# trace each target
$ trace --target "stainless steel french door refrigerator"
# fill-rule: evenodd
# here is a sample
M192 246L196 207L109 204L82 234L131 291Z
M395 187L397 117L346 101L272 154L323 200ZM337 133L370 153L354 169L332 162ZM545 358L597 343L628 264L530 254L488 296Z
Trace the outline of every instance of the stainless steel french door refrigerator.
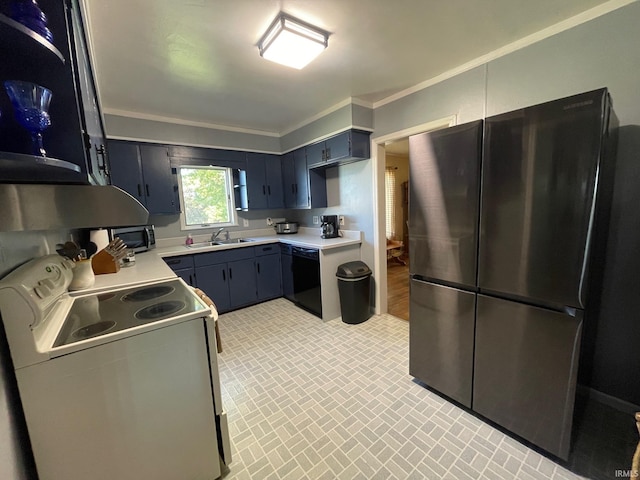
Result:
M475 142L449 129L456 140L447 140L459 151L469 145L467 168L460 168L462 159L454 150L440 151L437 146L447 134L435 132L410 138L410 221L409 228L411 261L410 371L416 378L519 436L561 458L568 459L583 322L587 311L596 231L605 224L610 190L612 139L617 124L606 88L492 117L485 119L481 145L473 156L470 147ZM464 252L455 235L440 237L442 231L460 232L457 218L462 210L466 212L464 229L477 241ZM435 173L447 172L457 162L455 187ZM472 271L477 274L472 281L451 278L451 272ZM444 198L445 208L431 209L429 198ZM425 165L438 165L430 173L428 183L423 179ZM477 224L472 221L472 198L476 199ZM466 210L453 204L465 197ZM433 230L432 226L448 224L448 229ZM473 254L468 266L461 256ZM434 269L434 265L448 265L447 269Z

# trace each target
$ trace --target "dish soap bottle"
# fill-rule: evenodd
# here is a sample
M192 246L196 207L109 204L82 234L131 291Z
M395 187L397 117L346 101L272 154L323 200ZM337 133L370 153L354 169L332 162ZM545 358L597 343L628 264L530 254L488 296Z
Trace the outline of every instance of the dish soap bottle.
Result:
M186 239L185 244L188 246L193 244L194 242L194 241L191 234L188 234L187 238Z

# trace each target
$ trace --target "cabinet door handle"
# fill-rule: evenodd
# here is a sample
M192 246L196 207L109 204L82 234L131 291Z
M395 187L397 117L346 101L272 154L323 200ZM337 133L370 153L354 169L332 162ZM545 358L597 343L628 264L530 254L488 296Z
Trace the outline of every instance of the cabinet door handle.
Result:
M149 185L147 184L145 184L146 190L146 195L149 196L150 196L150 192Z
M169 265L176 265L181 263L181 260L166 260L165 262Z
M269 197L271 194L270 185L267 186L267 190Z
M263 194L264 195L266 195L266 191L265 186L265 185L262 186Z
M224 269L223 268L222 273L223 281L226 281L226 273Z
M106 149L103 143L98 147L96 147L96 151L98 155L102 158L102 164L98 163L98 169L103 170L105 175L109 177L110 173L108 167L106 155Z
M229 278L231 282L232 279L232 270L233 269L229 268Z
M257 273L260 274L260 264L261 263L257 262L256 261Z
M295 194L295 184L292 184L292 194Z
M330 148L327 148L326 151L326 158L324 159L329 160L331 157L331 152Z
M138 196L141 197L142 195L142 189L140 184L137 184L137 186Z
M191 274L189 276L189 284L193 286L193 278Z

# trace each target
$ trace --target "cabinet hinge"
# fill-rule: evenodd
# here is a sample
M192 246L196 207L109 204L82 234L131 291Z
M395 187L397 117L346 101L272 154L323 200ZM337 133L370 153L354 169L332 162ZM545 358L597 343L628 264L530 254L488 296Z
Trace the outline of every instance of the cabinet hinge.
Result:
M85 146L85 150L87 151L91 150L92 146L91 142L91 138L87 132L83 132L83 137Z

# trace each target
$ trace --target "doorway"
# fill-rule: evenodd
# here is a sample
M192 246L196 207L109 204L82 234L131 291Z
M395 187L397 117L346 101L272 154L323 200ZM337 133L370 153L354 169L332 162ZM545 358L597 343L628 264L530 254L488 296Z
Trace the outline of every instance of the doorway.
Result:
M406 312L401 318L408 318L409 292L409 265L407 265L406 274L400 270L394 270L395 264L388 267L386 204L385 171L386 165L387 147L390 151L388 156L392 157L393 143L399 143L395 146L400 148L403 141L407 141L406 156L408 160L408 136L456 125L456 115L444 118L371 139L372 145L373 178L375 202L374 237L374 270L377 274L378 278L375 284L375 314L390 313L389 305L394 305L390 309L395 310L395 303L406 298ZM399 281L397 291L389 292L389 270L394 275L397 271L400 279L406 281L406 288ZM408 253L408 237L405 243ZM405 263L409 264L409 259L407 254ZM391 278L391 282L395 282L395 278ZM405 308L399 304L398 308Z
M407 137L385 144L385 232L387 256L387 297L388 313L404 320L409 320L409 274L408 227L409 141Z

